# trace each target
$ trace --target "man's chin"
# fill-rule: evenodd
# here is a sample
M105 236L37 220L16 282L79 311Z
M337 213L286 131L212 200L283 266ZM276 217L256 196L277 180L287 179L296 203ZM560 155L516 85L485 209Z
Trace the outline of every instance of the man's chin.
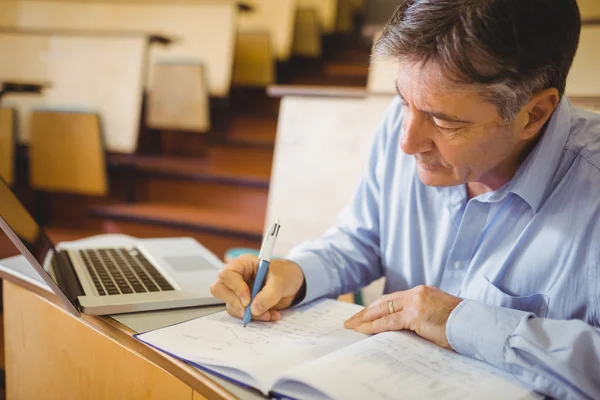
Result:
M447 170L442 169L435 171L423 168L417 164L417 173L421 181L424 185L436 187L440 187L455 186L461 183L457 182Z

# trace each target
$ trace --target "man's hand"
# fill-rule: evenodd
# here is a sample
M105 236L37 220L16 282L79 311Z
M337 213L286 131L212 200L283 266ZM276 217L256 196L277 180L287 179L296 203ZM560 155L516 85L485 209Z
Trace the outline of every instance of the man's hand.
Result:
M279 310L289 307L304 283L304 274L300 267L291 261L275 259L271 261L263 289L257 294L251 308L253 319L265 321L274 321L280 318ZM243 255L234 260L223 268L219 274L217 281L211 287L211 293L218 298L226 303L228 313L237 318L243 318L245 307L250 303L251 295L250 287L255 278L259 262L258 257L251 255Z
M392 293L384 296L346 321L344 327L368 334L373 334L385 331L404 330L410 330L415 332L420 336L444 348L452 349L448 342L446 334L446 324L451 313L462 300L443 292L437 288L429 286L418 286L410 290Z

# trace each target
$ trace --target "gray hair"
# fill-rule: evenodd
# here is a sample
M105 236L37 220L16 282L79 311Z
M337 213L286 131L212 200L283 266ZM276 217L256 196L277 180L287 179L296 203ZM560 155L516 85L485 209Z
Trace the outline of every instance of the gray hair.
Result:
M402 59L425 63L432 61L439 65L449 79L458 84L473 85L480 90L483 98L496 106L505 123L511 122L533 94L548 88L556 88L562 97L566 84L566 79L578 45L581 26L581 20L576 0L407 0L397 8L374 47L372 59Z

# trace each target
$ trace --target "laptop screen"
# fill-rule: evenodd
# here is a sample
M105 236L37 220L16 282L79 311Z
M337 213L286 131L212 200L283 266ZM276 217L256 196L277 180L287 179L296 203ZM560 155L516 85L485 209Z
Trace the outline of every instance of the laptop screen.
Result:
M21 246L17 243L15 243L23 254L23 245L31 255L42 266L53 281L58 285L58 281L52 267L51 259L55 253L55 249L53 244L22 204L2 179L0 177L0 216L19 239ZM5 231L6 227L2 226ZM60 289L64 292L63 288Z

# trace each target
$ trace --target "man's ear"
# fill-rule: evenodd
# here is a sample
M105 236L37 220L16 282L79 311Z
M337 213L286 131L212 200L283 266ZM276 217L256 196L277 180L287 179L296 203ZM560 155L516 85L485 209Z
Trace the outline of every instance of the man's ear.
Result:
M542 129L544 125L550 118L559 103L560 97L557 89L553 88L548 88L534 95L526 105L523 110L527 113L528 120L523 129L521 134L523 139L529 139L533 137Z

